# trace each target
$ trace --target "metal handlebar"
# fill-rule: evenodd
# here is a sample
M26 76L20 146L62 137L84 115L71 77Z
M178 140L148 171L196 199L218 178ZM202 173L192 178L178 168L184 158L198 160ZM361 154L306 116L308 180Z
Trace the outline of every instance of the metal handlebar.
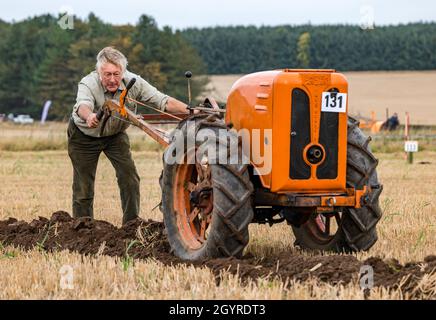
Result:
M135 83L136 82L136 78L132 78L129 82L126 87L123 91L120 96L120 106L123 107L124 107L125 100L128 93L128 92ZM97 113L96 116L99 121L101 120L105 112L104 108L100 108Z

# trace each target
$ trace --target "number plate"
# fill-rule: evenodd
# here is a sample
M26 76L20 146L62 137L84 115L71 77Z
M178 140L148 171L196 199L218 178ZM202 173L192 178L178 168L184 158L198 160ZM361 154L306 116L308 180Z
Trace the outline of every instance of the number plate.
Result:
M326 112L346 112L347 100L347 94L345 93L327 92L323 92L322 95L322 102L321 111Z
M418 152L418 141L405 141L405 152Z

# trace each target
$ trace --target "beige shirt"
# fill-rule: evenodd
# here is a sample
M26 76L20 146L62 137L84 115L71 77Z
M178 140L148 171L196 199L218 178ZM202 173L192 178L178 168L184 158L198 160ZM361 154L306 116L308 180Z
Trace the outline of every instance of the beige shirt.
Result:
M109 136L126 130L130 124L125 120L120 120L116 118L123 118L116 112L110 117L106 124L102 136L100 134L102 122L101 120L97 128L89 128L84 120L80 118L77 112L80 105L86 105L90 107L95 114L99 110L106 100L116 100L118 104L120 94L132 77L136 78L136 82L129 91L128 97L145 103L161 110L165 110L169 97L159 91L138 75L126 71L119 88L116 93L111 93L104 88L96 71L93 71L79 82L76 103L73 108L72 116L75 124L84 134L95 137L105 136ZM126 107L132 110L136 110L137 104L126 101Z

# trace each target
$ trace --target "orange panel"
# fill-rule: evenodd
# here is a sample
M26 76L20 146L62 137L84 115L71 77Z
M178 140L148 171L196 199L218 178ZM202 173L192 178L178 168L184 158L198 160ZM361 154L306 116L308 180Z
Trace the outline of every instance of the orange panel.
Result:
M226 123L232 123L235 130L248 129L250 138L254 129L260 129L260 135L261 141L265 141L264 129L272 129L272 123L273 109L272 105L273 99L273 84L274 78L282 71L266 71L247 75L238 80L233 86L229 95L226 107ZM271 174L265 174L259 176L264 186L269 188L271 183ZM265 150L263 143L260 143L260 154L263 155ZM243 137L243 143L250 144L250 142ZM272 148L272 141L265 142ZM254 167L258 167L254 162L251 156L250 157Z
M226 122L233 124L234 128L238 130L245 128L249 130L251 136L254 129L272 129L272 139L268 139L267 143L272 144L272 171L260 176L263 186L274 192L282 193L287 192L305 193L330 192L334 191L341 192L346 192L346 156L347 134L347 113L339 113L338 156L338 173L336 179L316 179L316 173L317 165L311 165L311 175L309 179L301 180L291 179L289 174L290 166L291 98L292 89L298 88L306 92L310 101L310 118L311 130L310 137L311 143L318 143L319 137L322 93L336 87L342 93L348 93L348 84L346 79L343 75L332 70L295 70L288 69L255 73L242 77L233 86L227 102ZM261 143L261 155L265 151ZM261 134L262 142L266 138ZM253 162L254 167L259 166Z

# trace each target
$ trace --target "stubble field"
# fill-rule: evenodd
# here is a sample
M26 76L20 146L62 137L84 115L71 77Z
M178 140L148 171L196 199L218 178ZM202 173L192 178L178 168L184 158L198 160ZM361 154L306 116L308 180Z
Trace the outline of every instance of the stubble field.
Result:
M158 180L162 168L160 147L136 128L129 129L133 154L141 180L141 220L122 227L120 199L114 171L106 157L102 154L97 171L94 211L96 221L71 220L72 167L66 151L66 123L50 123L46 125L18 126L0 122L0 299L251 299L419 299L436 297L436 150L435 129L430 127L411 132L420 140L421 151L415 155L415 164L407 165L402 150L402 131L373 136L372 147L380 161L378 168L379 178L384 187L379 201L384 215L378 225L379 240L369 252L350 255L320 255L303 252L293 246L294 239L290 226L283 223L270 227L266 225L250 225L250 242L245 251L243 259L220 259L197 263L186 263L174 257L169 248L158 205L161 195ZM436 92L436 72L346 73L350 83L350 113L368 116L373 109L380 120L384 118L386 108L401 115L409 110L414 124L435 124ZM237 76L213 76L210 90L217 99L222 101ZM363 291L359 277L361 267L370 265L374 271L374 288Z
M108 222L71 221L66 213L51 214L58 211L71 212L72 167L63 145L65 138L65 124L50 124L44 127L34 126L26 127L1 124L0 177L0 286L0 299L30 298L63 298L86 299L90 298L145 299L359 299L432 298L436 297L436 262L434 246L436 242L436 184L436 151L424 151L417 154L413 165L406 164L402 151L375 154L380 160L378 172L384 187L380 202L384 214L379 224L379 241L369 252L352 255L314 255L294 249L291 227L285 225L250 225L250 241L243 259L219 260L193 264L183 262L173 257L165 240L161 214L157 206L160 200L159 176L161 169L161 150L136 128L129 129L132 144L135 150L133 154L141 179L141 217L144 222L121 228L121 208L114 170L107 159L102 155L97 172L95 206L95 219ZM374 266L374 288L365 293L360 287L359 272L362 265ZM56 151L36 151L42 145L59 145ZM14 135L18 141L13 148Z
M390 114L397 112L403 124L405 112L410 112L412 124L425 125L432 125L436 124L436 75L436 71L410 71L372 72L343 72L349 83L349 113L352 115L358 115L369 118L374 110L377 120L385 120L386 109L389 109ZM217 75L215 76L210 76L210 82L208 88L210 95L221 101L225 101L232 85L241 75Z

